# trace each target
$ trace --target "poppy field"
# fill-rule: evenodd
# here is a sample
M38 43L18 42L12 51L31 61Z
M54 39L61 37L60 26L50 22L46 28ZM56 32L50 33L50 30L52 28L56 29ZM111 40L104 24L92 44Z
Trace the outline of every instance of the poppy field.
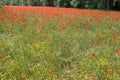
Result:
M112 11L87 10L83 9L76 9L45 7L33 7L27 6L29 7L20 6L22 7L14 6L5 6L0 9L0 79L3 80L120 80L120 12Z

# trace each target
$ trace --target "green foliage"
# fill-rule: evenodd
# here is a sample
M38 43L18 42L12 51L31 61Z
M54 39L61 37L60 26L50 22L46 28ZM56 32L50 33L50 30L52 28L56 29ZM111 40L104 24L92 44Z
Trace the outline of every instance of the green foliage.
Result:
M0 0L0 6L1 8L4 4L4 0Z
M72 7L79 8L84 8L85 2L85 0L71 0L71 2L70 2Z
M69 3L71 3L71 6L77 8L75 7L79 7L80 1L81 0L73 0Z
M42 5L44 6L48 6L50 1L51 0L41 0Z
M104 7L103 3L99 3L97 7L99 9L105 9L105 5Z
M40 0L30 0L31 5L36 6L40 6L42 4Z
M24 3L26 5L31 5L31 1L29 0L25 0Z
M55 6L61 7L63 4L63 0L55 0L54 3Z
M96 9L99 2L97 1L99 0L86 0L85 7L85 8L92 9Z
M69 7L80 8L95 9L110 9L108 10L113 9L114 6L117 5L116 8L119 7L118 9L119 11L120 5L120 0L1 0L0 2L0 6L5 5L3 4L8 5L25 5L40 6L50 6L65 7ZM116 5L115 2L118 2Z

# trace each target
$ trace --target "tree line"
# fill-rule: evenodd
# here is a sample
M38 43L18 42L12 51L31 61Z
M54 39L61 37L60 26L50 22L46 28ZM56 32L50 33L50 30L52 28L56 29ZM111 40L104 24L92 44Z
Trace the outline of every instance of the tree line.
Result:
M67 7L68 9L68 7L72 8L70 7L74 8L78 8L91 9L100 9L115 10L120 10L120 0L0 0L0 6L5 5L16 5L20 6L18 5L29 6L52 6L63 7Z

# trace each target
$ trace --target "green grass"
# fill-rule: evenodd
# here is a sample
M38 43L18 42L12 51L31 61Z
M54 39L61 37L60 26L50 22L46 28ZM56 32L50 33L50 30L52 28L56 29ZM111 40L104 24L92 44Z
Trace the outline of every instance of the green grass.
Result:
M120 50L117 54L115 51L116 49L120 49L120 20L116 21L113 21L109 15L109 17L105 17L101 20L97 20L89 15L85 16L86 15L72 16L68 19L67 15L63 15L60 17L55 16L51 16L47 17L43 16L37 17L39 16L33 16L26 14L23 19L21 23L16 21L17 20L11 21L10 21L6 18L5 20L0 23L0 79L3 80L119 80L120 78ZM87 26L87 21L88 21L91 20L92 24ZM111 37L115 34L115 39ZM6 26L10 26L7 30ZM101 38L100 42L97 38ZM109 26L111 26L111 29L108 29ZM90 79L90 74L92 74L92 76ZM70 20L71 22L68 21Z

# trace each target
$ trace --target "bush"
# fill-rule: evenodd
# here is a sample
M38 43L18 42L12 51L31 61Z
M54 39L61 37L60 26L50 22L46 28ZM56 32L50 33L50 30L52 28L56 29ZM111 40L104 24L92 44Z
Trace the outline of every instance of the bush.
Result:
M71 7L70 1L72 0L56 0L55 2L54 0L54 5L60 7Z
M97 4L98 6L99 2L98 0L86 0L85 4L85 8L92 9L97 9Z
M4 4L4 1L2 0L0 0L0 6L1 8Z

